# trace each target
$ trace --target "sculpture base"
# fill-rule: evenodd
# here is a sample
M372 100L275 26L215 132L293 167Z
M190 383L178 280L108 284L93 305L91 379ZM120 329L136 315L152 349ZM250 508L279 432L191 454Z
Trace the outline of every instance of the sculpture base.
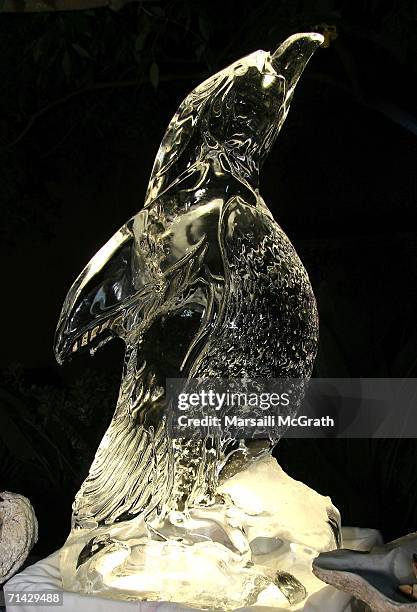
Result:
M206 507L191 508L188 514L173 511L163 520L145 523L141 515L131 520L92 529L73 529L61 552L60 566L64 589L86 594L117 599L180 602L191 606L222 610L231 610L256 603L294 610L320 584L311 572L311 563L318 553L335 549L340 543L340 516L329 497L324 497L286 474L270 454L237 465L238 471L221 482L216 495L219 503Z
M110 600L143 601L139 609L154 605L148 602L171 602L189 609L234 610L256 605L276 610L302 610L323 588L323 583L312 574L311 563L318 553L336 549L340 525L339 513L330 500L288 476L271 456L267 455L240 468L237 473L225 479L218 488L218 497L222 502L210 507L193 509L187 517L181 513L172 515L150 529L140 516L133 520L92 530L73 530L60 553L60 589L93 596L98 605L102 598L110 598L102 605L107 609L114 604ZM85 556L85 551L90 549L93 538L98 553ZM17 577L7 587L12 589ZM66 593L67 599L77 597Z
M63 606L58 609L62 612L71 612L78 610L85 612L156 612L191 612L192 608L173 603L136 602L119 601L86 596L75 593L63 591ZM29 567L9 580L4 587L5 595L12 592L38 592L46 590L52 590L62 592L62 582L59 567L59 550L45 559ZM352 608L352 601L349 595L317 581L315 591L310 593L305 601L297 609L306 612L354 612L360 612L356 602ZM343 540L346 547L355 550L368 550L382 541L378 531L368 529L343 528ZM281 612L280 608L253 606L239 609L239 612ZM23 604L17 605L7 605L7 612L33 612L33 606ZM36 607L37 612L50 612L50 607L40 605Z

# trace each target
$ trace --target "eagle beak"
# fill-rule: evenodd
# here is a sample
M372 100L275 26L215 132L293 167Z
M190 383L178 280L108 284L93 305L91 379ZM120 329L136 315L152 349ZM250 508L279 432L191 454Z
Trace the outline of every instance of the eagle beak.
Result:
M100 346L109 340L115 335L111 327L121 310L128 305L136 293L131 272L131 265L133 237L127 223L96 254L73 284L65 300L56 331L54 350L57 361L62 364L65 359L73 353L84 347L93 352Z
M285 77L287 85L287 96L291 96L296 85L303 71L314 52L324 41L324 37L318 33L300 33L291 36L284 41L271 56L272 64L277 73Z

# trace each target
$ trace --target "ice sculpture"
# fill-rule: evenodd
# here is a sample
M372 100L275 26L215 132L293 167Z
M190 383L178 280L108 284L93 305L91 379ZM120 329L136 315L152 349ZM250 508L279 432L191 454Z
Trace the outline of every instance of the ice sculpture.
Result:
M124 370L117 407L87 477L75 498L71 533L61 553L62 580L66 589L123 598L177 601L226 609L254 601L266 591L281 604L295 605L307 594L301 581L277 564L283 550L293 552L301 532L307 534L304 509L289 529L281 529L285 504L274 510L269 494L274 477L284 477L270 455L271 441L253 443L219 438L200 440L171 439L167 433L165 411L166 377L211 378L309 378L317 347L318 321L314 295L306 272L287 236L275 221L258 191L259 169L285 120L297 81L310 57L323 38L317 33L291 35L273 54L261 50L242 58L199 85L182 102L167 129L155 161L143 209L128 221L92 259L68 292L58 324L55 349L58 362L85 346L93 353L116 334L127 343ZM310 499L311 534L303 550L320 551L335 547L339 516L328 499L304 491L298 495ZM246 494L238 502L229 490L242 475ZM248 502L251 496L259 502L254 510ZM249 482L266 491L252 491Z

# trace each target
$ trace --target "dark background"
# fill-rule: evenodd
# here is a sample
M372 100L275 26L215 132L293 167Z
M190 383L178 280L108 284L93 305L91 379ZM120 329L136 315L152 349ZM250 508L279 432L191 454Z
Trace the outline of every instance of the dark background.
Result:
M1 295L0 488L29 495L40 521L40 541L33 553L44 556L62 544L69 529L71 504L115 406L124 349L118 340L103 348L93 360L84 354L61 368L56 365L52 351L54 330L63 300L73 280L100 246L142 205L153 160L168 122L181 100L199 81L240 57L259 48L274 50L285 37L297 31L324 31L327 45L316 52L299 84L287 121L261 175L261 191L273 214L295 244L310 275L319 305L321 338L315 375L325 377L417 377L417 265L416 176L417 127L414 91L417 60L417 7L411 0L329 1L274 0L243 3L236 1L113 2L80 0L87 10L60 11L69 1L37 3L46 10L31 13L32 2L1 0L0 5L0 103ZM285 470L329 496L342 512L343 524L381 528L386 540L417 529L417 440L283 440L275 452Z

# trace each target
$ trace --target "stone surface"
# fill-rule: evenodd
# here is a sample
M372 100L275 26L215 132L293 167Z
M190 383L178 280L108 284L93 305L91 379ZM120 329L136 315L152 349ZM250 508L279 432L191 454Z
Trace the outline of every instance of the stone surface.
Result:
M28 499L21 495L8 492L0 492L0 584L15 574L25 561L30 551L38 538L38 525L35 513Z
M384 545L374 546L369 552L363 553L346 549L322 553L313 561L313 573L324 582L349 593L365 603L373 610L380 612L393 612L413 610L417 610L417 604L398 590L401 585L411 585L417 582L415 567L412 556L417 553L417 533L413 533Z

